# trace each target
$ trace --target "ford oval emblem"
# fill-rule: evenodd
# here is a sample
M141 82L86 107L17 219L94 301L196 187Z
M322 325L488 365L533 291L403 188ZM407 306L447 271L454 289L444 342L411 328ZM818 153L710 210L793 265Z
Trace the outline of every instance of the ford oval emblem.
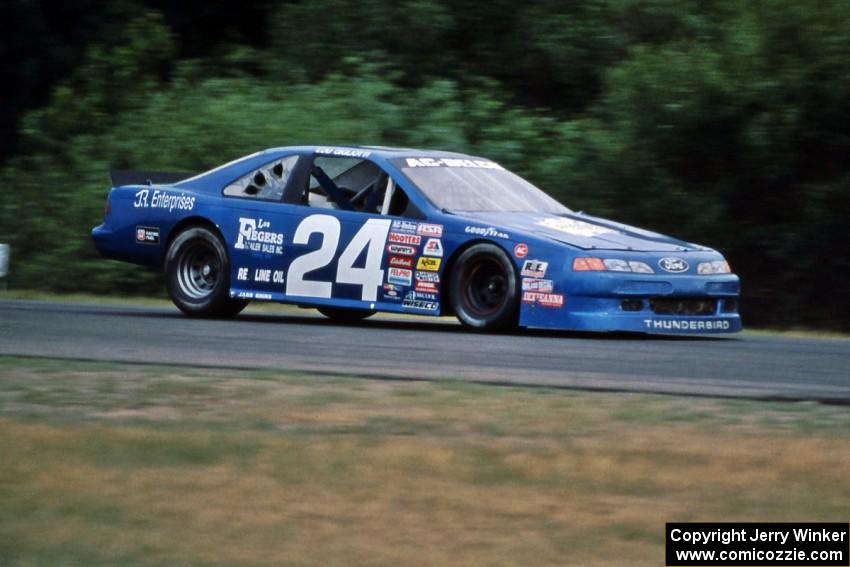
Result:
M686 272L689 268L689 264L683 259L672 257L667 257L659 260L658 265L662 270L673 273L679 273Z

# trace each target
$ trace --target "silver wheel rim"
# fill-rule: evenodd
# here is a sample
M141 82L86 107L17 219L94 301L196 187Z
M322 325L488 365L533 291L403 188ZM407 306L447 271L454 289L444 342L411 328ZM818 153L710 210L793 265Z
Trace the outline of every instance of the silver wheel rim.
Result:
M187 244L179 256L177 262L177 279L181 292L193 299L206 299L213 293L221 276L221 263L215 249L209 242L202 240L197 240Z

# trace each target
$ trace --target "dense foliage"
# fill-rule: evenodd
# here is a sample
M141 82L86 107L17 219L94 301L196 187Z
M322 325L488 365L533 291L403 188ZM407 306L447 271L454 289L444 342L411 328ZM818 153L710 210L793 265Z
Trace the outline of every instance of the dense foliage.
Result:
M68 3L57 11L53 3L17 0L7 8L13 22L1 53L6 84L0 120L4 125L0 174L0 242L12 243L11 286L70 291L150 293L156 273L97 259L87 231L99 222L111 168L201 170L264 147L308 143L412 145L472 152L493 158L524 175L574 209L646 227L722 249L743 279L745 322L780 325L805 324L850 329L850 5L846 0L589 0L577 3L448 0L317 0L258 4L251 8L225 1L173 3L141 0L110 3L106 10L87 0Z

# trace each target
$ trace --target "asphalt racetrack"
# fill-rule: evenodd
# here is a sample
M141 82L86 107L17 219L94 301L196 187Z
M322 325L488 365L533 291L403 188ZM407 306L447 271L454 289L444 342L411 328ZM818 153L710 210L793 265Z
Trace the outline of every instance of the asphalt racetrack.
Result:
M268 368L398 379L455 379L487 383L541 385L581 389L850 403L850 340L749 336L711 338L561 333L529 331L495 335L472 333L445 319L380 316L355 324L337 324L310 310L287 309L277 313L247 313L231 321L194 320L181 315L176 308L97 305L0 300L0 354L141 363L244 368Z

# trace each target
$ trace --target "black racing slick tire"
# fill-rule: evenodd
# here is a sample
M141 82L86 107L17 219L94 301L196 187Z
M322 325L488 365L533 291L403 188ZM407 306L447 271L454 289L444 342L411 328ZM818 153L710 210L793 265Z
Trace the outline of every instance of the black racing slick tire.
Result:
M191 227L179 233L171 243L166 254L165 267L166 283L169 296L177 307L186 314L193 317L210 318L229 318L235 316L244 309L249 301L229 298L229 281L230 267L229 258L225 246L216 233L206 227Z
M326 307L317 307L317 310L323 315L333 320L343 322L355 322L369 317L375 313L374 311L357 309L330 307Z
M490 243L478 243L462 252L455 262L449 277L449 298L455 314L463 325L480 330L501 330L515 327L517 323L519 299L519 284L516 270L511 259L500 247Z

